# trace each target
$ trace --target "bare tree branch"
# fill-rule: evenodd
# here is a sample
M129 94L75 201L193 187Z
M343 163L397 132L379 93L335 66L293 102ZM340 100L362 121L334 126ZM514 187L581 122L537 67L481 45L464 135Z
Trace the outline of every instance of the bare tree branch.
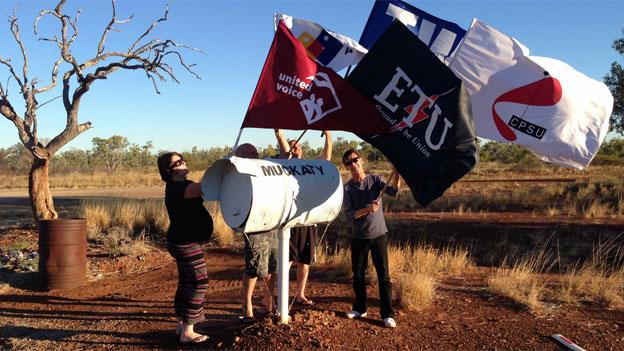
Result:
M23 60L23 84L24 85L20 84L23 92L28 82L28 59L24 45L20 37L19 26L17 22L17 17L14 11L12 15L9 19L11 31L18 45L19 45Z
M35 36L36 35L38 35L38 24L39 20L43 18L43 16L48 15L48 14L55 15L55 13L51 10L42 10L39 12L39 16L35 19L33 27Z
M50 155L53 155L70 141L85 131L92 127L92 122L86 122L79 125L75 125L71 128L66 127L63 132L62 132L51 140L46 146L46 148Z
M59 58L55 63L53 67L52 74L51 83L48 85L37 89L33 89L33 94L37 94L48 91L54 88L57 84L58 73L60 65L62 61L62 58Z
M128 50L128 52L132 52L138 43L145 37L156 27L158 23L165 21L168 19L169 7L169 1L166 6L164 15L160 18L152 23L148 29L136 40Z
M45 41L54 42L60 50L61 48L62 50L62 44L55 35L54 38L42 38L44 37L37 39L40 41Z
M3 97L0 101L0 114L1 114L15 125L17 129L20 140L25 146L29 141L31 139L25 128L23 119L18 115L8 100Z
M98 44L97 56L99 56L103 53L105 41L110 30L117 31L113 26L115 24L124 24L129 22L134 16L130 16L128 19L122 20L117 20L116 16L116 12L115 1L111 0L112 10L112 16L110 21L103 33L99 43Z
M182 55L177 51L171 51L164 54L163 53L163 57L167 55L174 55L178 57L179 64L185 68L189 73L196 77L196 78L201 80L201 77L190 68L196 65L194 64L187 65L184 61Z
M153 76L148 72L146 72L147 77L151 80L156 93L156 94L160 95L161 94L159 89L158 88L157 84Z
M23 84L20 78L15 71L11 63L11 60L9 59L4 59L0 57L0 63L6 65L8 68L10 72L13 77L17 82L20 88L20 90L23 90Z
M66 111L70 111L71 109L71 102L69 98L69 94L71 86L70 85L70 79L73 74L71 70L66 72L65 73L63 77L63 93L62 91L63 101L64 107ZM69 116L68 114L68 119L65 123L69 123Z
M78 35L78 31L77 24L79 16L81 12L81 9L78 9L75 17L73 22L68 16L67 19L74 32L67 44L68 48L72 44L77 37Z
M43 103L38 105L37 109L39 109L47 104L48 104L62 97L62 95L58 95L60 96L57 96L51 99L46 101Z

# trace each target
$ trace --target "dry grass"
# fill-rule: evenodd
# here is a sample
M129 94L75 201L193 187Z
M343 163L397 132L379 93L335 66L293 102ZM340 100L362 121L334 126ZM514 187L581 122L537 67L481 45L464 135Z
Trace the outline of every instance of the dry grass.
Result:
M544 305L542 301L549 300L572 304L577 304L581 302L594 303L613 308L624 308L624 249L618 244L619 236L609 238L594 248L591 259L564 272L551 278L542 273L549 272L560 259L551 259L551 255L542 250L526 259L516 261L512 266L504 265L496 270L488 279L488 288L494 292L509 297L517 302L525 305L532 311L540 311Z
M123 187L140 187L161 186L163 183L155 169L154 172L124 171L120 171L113 174L106 172L84 173L50 174L50 188L100 188ZM26 174L15 176L4 176L0 177L0 189L28 188L28 177ZM199 177L201 177L201 172L197 172Z
M553 264L549 254L542 250L524 259L518 260L511 266L503 264L503 267L496 269L493 275L488 278L487 283L488 287L492 292L506 296L528 307L531 311L536 312L541 310L543 306L540 299L543 295L548 282L541 278L539 273L546 271Z
M122 228L133 236L137 236L141 234L163 238L166 234L169 226L169 219L163 200L159 199L149 200L132 200L127 199L117 200L88 200L81 203L80 216L87 219L88 237L92 241L103 233L107 233L114 228ZM207 203L206 206L213 219L214 228L213 237L219 246L224 247L232 246L234 241L234 233L224 222L218 203Z
M409 193L409 189L404 189L398 197L384 199L385 210L410 212L451 212L459 214L486 212L533 212L537 215L556 216L584 216L590 218L607 217L621 219L624 215L624 166L597 166L580 171L557 168L536 170L522 170L499 167L476 169L447 190L444 195L424 208L417 203ZM548 181L562 178L574 179L572 181ZM529 179L532 181L509 181L513 179Z
M113 227L120 227L136 234L143 232L159 236L164 236L169 226L169 221L163 200L130 200L126 199L120 200L115 199L113 200L86 200L81 203L80 215L87 219L87 224L90 233L95 233L105 231Z
M136 236L128 229L120 226L117 226L110 228L105 232L98 232L100 233L90 235L90 240L102 246L103 250L107 252L111 257L128 256L139 256L147 253L151 251L153 245L146 240L144 233L140 235Z
M394 291L398 301L401 306L409 310L418 310L431 304L435 297L437 282L433 277L427 275L402 273L397 277Z
M327 273L330 278L334 278L350 276L352 272L351 261L351 251L347 248L335 248L333 251L326 246L317 247L316 254L316 261L319 265L327 270Z
M206 208L211 215L213 220L213 238L217 243L218 246L223 247L232 247L234 244L234 237L235 233L225 222L221 213L219 203L217 202L209 202L205 204Z
M613 237L594 248L591 259L579 266L571 269L562 275L558 288L554 293L556 299L563 302L576 304L582 301L598 303L613 308L624 308L624 248L616 244L618 237Z
M597 200L593 200L587 207L584 212L584 218L602 218L617 214L618 211L613 211L612 207Z
M553 207L549 206L547 210L547 213L549 217L554 217L560 215L562 211L556 207L552 206Z
M401 246L389 245L388 250L389 272L395 283L394 289L398 303L408 309L420 309L430 304L434 299L438 278L446 274L461 274L472 270L474 265L470 259L467 251L459 248L448 248L440 251L428 246ZM326 248L318 248L317 253L317 262L326 269L330 277L343 277L351 275L351 253L349 248L337 248L333 251ZM376 281L376 275L369 256L369 269L366 277L371 281Z
M474 265L468 253L465 249L448 247L442 250L439 250L429 246L425 246L421 245L416 247L407 247L397 254L405 257L403 260L407 263L402 271L416 274L433 275L448 274L457 275L471 271ZM397 258L389 255L389 259L393 260Z

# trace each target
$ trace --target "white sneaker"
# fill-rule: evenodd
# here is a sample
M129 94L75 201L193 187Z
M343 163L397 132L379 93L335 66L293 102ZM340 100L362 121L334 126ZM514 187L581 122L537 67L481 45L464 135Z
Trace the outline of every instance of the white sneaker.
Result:
M392 318L385 318L383 320L385 327L390 328L396 328L396 321Z
M365 317L367 316L367 312L361 313L355 310L352 310L348 312L347 311L346 315L348 319L355 319Z

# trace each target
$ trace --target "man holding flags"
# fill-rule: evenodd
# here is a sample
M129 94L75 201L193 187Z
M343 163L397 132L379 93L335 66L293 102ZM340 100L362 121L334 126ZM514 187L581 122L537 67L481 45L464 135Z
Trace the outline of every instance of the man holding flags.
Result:
M391 196L396 196L400 186L400 176L394 168L387 184L377 175L366 174L364 167L364 161L360 154L354 149L349 149L342 155L342 161L346 169L350 172L351 178L344 186L343 208L345 216L352 224L352 236L351 241L353 280L353 287L355 295L355 300L351 311L346 314L349 319L359 318L367 316L366 272L367 268L369 250L377 273L379 287L380 313L385 326L389 328L396 328L392 306L392 292L388 266L388 232L383 214L381 198L384 193Z

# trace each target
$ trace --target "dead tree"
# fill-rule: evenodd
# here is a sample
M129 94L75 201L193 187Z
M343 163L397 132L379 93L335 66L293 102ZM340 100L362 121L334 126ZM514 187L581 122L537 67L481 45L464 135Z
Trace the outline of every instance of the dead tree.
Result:
M25 110L22 117L17 113L10 101L8 82L4 85L0 84L0 113L15 125L20 140L34 157L29 174L29 195L35 220L42 219L53 219L58 217L49 188L49 168L52 157L65 145L92 126L90 121L80 123L78 119L81 100L95 82L103 80L116 71L143 71L152 82L157 94L160 94L157 83L169 80L180 83L174 74L174 64L182 67L195 77L200 78L183 59L182 50L201 52L200 50L177 43L172 40L148 39L159 23L168 20L169 6L165 8L163 16L155 21L135 40L129 43L127 51L106 51L105 46L108 35L113 31L119 31L118 27L131 21L133 16L126 19L118 19L116 15L115 0L111 1L112 13L111 18L98 41L92 57L82 61L72 54L72 45L78 37L78 21L81 10L77 10L73 19L62 11L67 0L61 0L54 9L41 10L32 27L39 40L57 46L59 54L52 65L51 78L47 85L40 84L38 80L29 78L29 66L27 50L21 37L17 17L14 12L8 19L10 28L22 58L21 71L10 59L0 56L0 62L10 73L9 78L15 81L20 94L25 104ZM52 100L40 104L37 99L38 94L50 91L57 87L60 67L67 69L62 76L62 100L66 114L66 124L64 130L44 145L38 134L37 109ZM44 17L51 17L60 22L60 33L51 37L39 36L37 24Z

